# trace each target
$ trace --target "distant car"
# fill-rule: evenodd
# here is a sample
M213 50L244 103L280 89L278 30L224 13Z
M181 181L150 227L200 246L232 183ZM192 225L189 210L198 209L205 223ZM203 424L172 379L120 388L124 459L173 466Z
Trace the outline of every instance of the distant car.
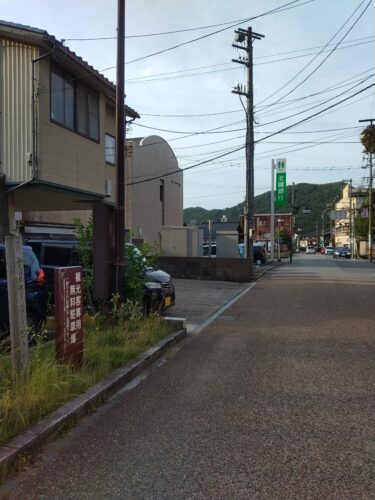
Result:
M47 295L45 285L45 274L30 246L22 246L25 284L27 324L30 338L39 331L47 316ZM9 327L9 319L8 298L6 269L5 250L5 245L0 243L0 330L3 336L7 334Z
M325 247L325 255L331 255L333 254L335 249L334 248L333 246L329 246Z
M345 258L347 259L351 258L351 251L349 248L345 247L338 247L334 250L333 254L333 258Z
M316 248L313 246L307 246L306 251L306 255L309 254L315 254L316 252Z
M255 263L259 262L262 264L266 264L267 262L267 255L266 248L264 243L255 243L257 242L253 243L253 262ZM240 243L238 246L239 256L244 258L245 254L245 248L244 243Z

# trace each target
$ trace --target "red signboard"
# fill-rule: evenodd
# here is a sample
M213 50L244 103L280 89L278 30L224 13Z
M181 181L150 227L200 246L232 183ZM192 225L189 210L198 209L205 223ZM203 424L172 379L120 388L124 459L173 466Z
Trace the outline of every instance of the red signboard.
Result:
M78 266L74 267L70 267L58 268L54 270L55 294L55 328L56 358L58 362L66 363L76 367L81 364L83 355L83 300L82 277L82 268Z

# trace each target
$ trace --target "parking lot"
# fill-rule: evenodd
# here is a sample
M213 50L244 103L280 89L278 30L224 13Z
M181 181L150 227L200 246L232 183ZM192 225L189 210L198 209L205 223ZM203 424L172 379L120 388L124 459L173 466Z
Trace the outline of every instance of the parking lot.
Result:
M186 318L188 332L193 331L227 303L249 287L249 283L238 283L219 281L191 280L182 279L174 279L176 294L176 305L167 310L166 317L181 317Z

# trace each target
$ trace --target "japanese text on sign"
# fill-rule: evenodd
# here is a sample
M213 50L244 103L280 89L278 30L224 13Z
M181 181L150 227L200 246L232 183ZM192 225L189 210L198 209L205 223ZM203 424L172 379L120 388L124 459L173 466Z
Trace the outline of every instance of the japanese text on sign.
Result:
M82 278L82 269L79 267L71 267L69 268L59 268L55 270L56 326L56 351L58 360L76 365L81 362L83 349L83 301Z

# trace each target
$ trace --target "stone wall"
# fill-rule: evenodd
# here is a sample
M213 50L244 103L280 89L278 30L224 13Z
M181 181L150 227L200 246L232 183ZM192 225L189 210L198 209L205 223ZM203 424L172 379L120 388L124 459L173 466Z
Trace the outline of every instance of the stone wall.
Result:
M198 279L220 281L245 282L250 282L253 277L253 265L250 259L240 258L220 258L198 257L159 257L159 267L170 274L172 278L191 279Z

